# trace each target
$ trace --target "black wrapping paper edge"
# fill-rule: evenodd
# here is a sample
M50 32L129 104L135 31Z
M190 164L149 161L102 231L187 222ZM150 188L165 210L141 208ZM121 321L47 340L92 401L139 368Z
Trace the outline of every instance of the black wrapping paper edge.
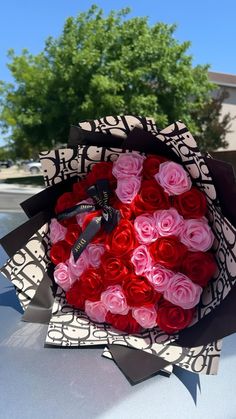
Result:
M71 126L69 136L68 144L68 148L74 148L85 144L90 146L107 147L117 147L117 148L121 147L123 142L123 138L107 134L105 134L101 132L92 132L86 131L77 126Z
M156 154L160 155L165 156L176 162L181 164L182 162L180 158L164 143L159 139L155 138L150 132L146 132L139 128L134 128L123 142L122 144L122 148L130 150L134 150L148 154Z
M73 177L46 188L41 191L35 195L32 196L20 204L22 208L28 217L32 217L41 211L45 211L45 209L53 209L57 199L65 192L67 192L71 190L73 184L78 181L77 177L73 175Z
M122 345L110 344L107 346L112 355L113 359L118 367L123 373L132 385L137 384L159 373L164 368L171 363L155 355L138 350L134 348L128 348Z
M72 125L70 129L68 141L67 145L72 148L76 147L80 145L91 145L105 147L121 147L124 139L119 136L113 134L112 129L114 125L104 118L102 123L106 122L110 129L103 131L103 125L99 127L100 131L91 131L85 130L76 125ZM123 124L124 130L129 136L132 131L133 126L128 126L126 118L124 115L120 115L119 118ZM145 131L147 130L147 121L145 117L142 117L133 115L140 123ZM83 122L88 122L93 125L94 120L88 120Z
M52 310L56 289L55 283L52 281L53 275L53 265L51 264L48 269L45 273L43 278L33 298L22 316L22 320L26 322L39 323L48 324L50 320L52 314Z
M205 161L207 165L212 176L217 195L219 200L222 212L236 229L236 182L235 175L233 167L230 163L213 158L205 157Z
M197 346L206 345L210 342L218 340L223 338L231 334L236 332L235 304L236 302L236 286L234 286L224 300L213 310L203 318L197 323L190 327L183 330L179 333L179 338L173 342L173 345L177 345L183 347L190 347Z

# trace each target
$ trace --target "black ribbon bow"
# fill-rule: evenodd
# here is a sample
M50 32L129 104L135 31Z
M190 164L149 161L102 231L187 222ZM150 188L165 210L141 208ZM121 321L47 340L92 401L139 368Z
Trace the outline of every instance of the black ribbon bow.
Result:
M102 216L94 217L80 236L77 240L73 246L72 251L74 257L75 263L79 257L93 238L99 231L103 227L106 232L108 233L112 231L119 221L120 217L120 212L109 205L109 200L111 193L109 186L109 183L107 179L99 180L93 185L87 189L87 193L93 200L94 204L79 204L68 209L63 212L59 213L57 216L58 221L70 218L82 213L86 212L90 212L98 210L102 210Z

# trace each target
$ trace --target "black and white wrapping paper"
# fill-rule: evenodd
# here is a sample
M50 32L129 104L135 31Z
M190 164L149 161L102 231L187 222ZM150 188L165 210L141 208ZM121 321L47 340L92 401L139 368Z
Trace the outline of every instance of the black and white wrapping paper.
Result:
M169 336L158 328L135 335L121 333L107 325L95 324L88 319L85 313L74 309L66 303L64 291L58 287L55 294L46 340L47 345L70 347L93 346L109 346L103 356L113 357L116 361L119 348L130 348L130 357L137 350L156 357L160 364L156 369L171 371L171 366L175 365L196 373L211 374L217 373L221 349L221 338L236 331L236 314L233 314L232 304L227 304L236 292L236 227L229 221L225 201L222 205L219 183L215 183L212 177L213 172L207 162L212 160L209 155L206 159L200 152L194 139L183 123L177 122L160 132L151 118L139 118L131 116L118 116L82 123L72 129L68 148L43 152L40 156L44 174L45 184L52 193L47 195L47 202L42 203L43 198L35 197L41 204L40 210L52 208L60 191L58 184L67 185L82 178L89 171L93 164L102 161L114 161L119 154L132 150L149 153L166 154L183 165L189 173L194 183L206 194L208 203L208 217L215 236L214 249L217 261L218 269L214 279L203 292L197 313L191 326L180 333ZM10 258L2 270L3 274L9 278L15 286L23 308L27 310L37 294L37 290L50 269L50 265L47 254L50 249L50 243L48 237L48 222L41 224L32 235ZM30 217L29 223L37 217L37 212L32 199L22 204L23 208ZM44 191L37 195L46 196Z

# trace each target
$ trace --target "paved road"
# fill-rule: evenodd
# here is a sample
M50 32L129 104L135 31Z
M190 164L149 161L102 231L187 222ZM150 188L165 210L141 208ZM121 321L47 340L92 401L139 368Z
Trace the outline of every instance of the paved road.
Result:
M0 211L3 212L20 212L21 210L20 203L27 199L31 196L38 193L41 189L42 188L20 187L17 185L12 185L0 184Z
M27 194L23 194L5 193L0 192L0 211L3 212L20 212L22 211L20 205L20 203L27 199L31 195Z

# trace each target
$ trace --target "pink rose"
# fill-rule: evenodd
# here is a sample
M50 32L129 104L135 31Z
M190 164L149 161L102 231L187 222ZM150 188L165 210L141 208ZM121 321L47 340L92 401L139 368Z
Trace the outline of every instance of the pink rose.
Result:
M149 214L142 214L144 215L137 216L134 222L134 227L137 234L137 237L140 243L144 244L148 244L154 241L158 238L158 233L155 224L155 220L153 216Z
M152 259L148 249L145 245L140 245L134 250L131 258L131 262L133 263L135 270L136 275L140 275L144 274L147 270L151 269L152 263Z
M152 266L150 270L146 273L146 276L149 281L153 286L156 291L162 293L167 290L171 282L171 280L174 274L173 272L169 270L158 264Z
M178 212L175 208L171 208L166 210L161 210L154 212L153 216L155 220L156 229L157 229L159 235L164 237L167 236L173 235L178 237L183 226L183 218Z
M79 279L79 278L82 274L89 266L89 260L87 250L86 248L79 257L77 261L75 263L73 254L71 253L68 263L69 275L74 279Z
M68 291L76 280L76 278L71 277L69 271L67 264L64 263L60 263L55 267L54 272L54 279L57 284L65 291Z
M128 313L129 309L128 305L127 304L126 299L121 286L119 285L115 285L113 286L109 286L101 295L101 302L103 303L107 310L114 314L122 314L124 315Z
M179 195L189 190L190 190L192 183L189 175L184 169L181 165L171 161L165 162L160 164L159 171L154 177L159 184L163 187L164 191L170 195Z
M143 168L143 162L145 158L145 157L137 153L126 153L119 155L118 159L114 162L113 163L112 173L118 180L122 178L126 178L132 176L136 176L134 177L140 176Z
M119 178L117 182L117 187L115 191L117 196L122 203L127 204L131 203L134 199L138 193L141 185L141 178L139 177L131 176L129 177L123 178Z
M95 268L98 268L100 265L101 261L101 257L105 251L105 249L104 245L100 244L95 244L91 243L93 244L89 244L86 249L87 251L89 265L90 265Z
M146 306L142 307L134 308L132 310L132 315L135 320L144 328L146 329L150 329L156 326L157 324L156 320L157 314L157 312L155 306Z
M96 322L101 323L105 322L105 318L107 313L107 310L104 304L100 301L92 301L86 300L85 303L85 311L87 315L92 321Z
M164 293L164 298L173 304L181 307L184 309L190 309L196 306L199 302L202 291L202 288L198 285L192 282L188 277L181 273L177 273L172 277L171 282L168 288Z
M53 244L59 241L64 240L66 233L67 229L59 223L56 219L57 218L53 218L51 221L50 226L50 239L52 244Z
M77 222L80 226L81 227L82 227L84 220L85 216L90 213L89 212L89 211L87 211L80 214L77 214L76 217ZM94 205L94 203L92 199L93 198L89 198L87 199L82 201L78 203L77 204L77 205L84 204L89 204Z
M213 233L208 223L206 218L199 219L193 219L185 220L181 231L180 238L181 242L185 244L188 248L188 250L193 251L200 251L204 252L208 250L212 247L214 239Z

